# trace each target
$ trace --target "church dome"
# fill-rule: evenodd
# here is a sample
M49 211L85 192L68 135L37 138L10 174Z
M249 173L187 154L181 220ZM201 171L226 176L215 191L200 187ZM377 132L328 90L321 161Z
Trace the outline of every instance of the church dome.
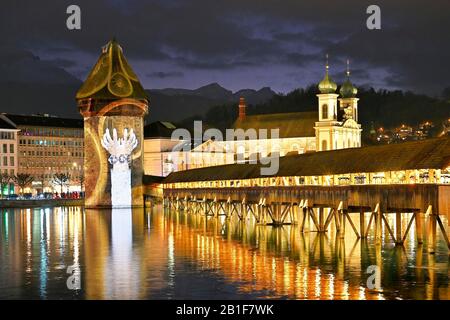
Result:
M342 98L348 98L355 97L357 93L357 89L351 82L349 78L347 78L345 82L342 85L339 92Z
M347 64L346 79L344 83L342 85L339 92L342 98L351 98L356 96L357 92L357 88L351 83L350 78L350 73L349 60L347 60Z
M318 87L319 91L323 94L330 93L335 93L337 86L335 82L331 79L328 73L328 66L327 69L326 74L323 80L319 83Z
M320 92L320 93L325 94L331 93L335 93L337 88L337 84L330 78L328 70L329 70L328 59L328 53L326 56L326 62L325 69L326 71L324 79L318 84L318 88Z

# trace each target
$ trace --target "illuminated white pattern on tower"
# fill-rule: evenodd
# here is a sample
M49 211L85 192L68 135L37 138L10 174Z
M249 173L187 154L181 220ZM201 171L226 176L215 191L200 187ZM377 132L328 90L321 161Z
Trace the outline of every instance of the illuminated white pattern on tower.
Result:
M113 132L113 138L110 134L109 129L107 129L101 141L102 146L108 151L110 155L108 159L109 163L113 165L111 169L111 199L112 207L131 207L132 203L131 199L131 172L130 168L131 158L131 154L138 144L138 141L132 128L128 134L128 129L124 129L123 134L123 138L118 138L117 131L114 127Z

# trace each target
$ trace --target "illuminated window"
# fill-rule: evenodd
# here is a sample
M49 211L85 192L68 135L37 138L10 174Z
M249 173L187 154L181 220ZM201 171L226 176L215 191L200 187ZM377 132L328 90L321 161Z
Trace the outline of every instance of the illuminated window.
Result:
M328 119L328 106L329 105L326 104L322 105L322 119Z

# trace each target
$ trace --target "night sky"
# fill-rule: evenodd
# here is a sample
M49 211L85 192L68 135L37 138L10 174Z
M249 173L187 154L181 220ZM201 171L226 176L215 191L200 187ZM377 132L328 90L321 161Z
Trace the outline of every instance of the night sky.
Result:
M193 88L214 82L232 90L269 86L277 92L285 92L317 82L322 78L325 53L329 53L331 74L338 82L343 80L346 58L351 60L352 78L357 86L372 86L376 88L403 89L436 95L450 85L450 2L446 0L418 1L365 1L235 0L129 0L123 1L65 0L41 1L2 0L0 6L0 63L1 83L6 81L44 84L84 80L100 53L100 48L115 36L123 46L125 54L145 87L149 89L170 87ZM66 8L71 4L80 5L82 13L82 30L70 32L66 27ZM368 30L366 26L366 7L374 3L381 7L382 30Z

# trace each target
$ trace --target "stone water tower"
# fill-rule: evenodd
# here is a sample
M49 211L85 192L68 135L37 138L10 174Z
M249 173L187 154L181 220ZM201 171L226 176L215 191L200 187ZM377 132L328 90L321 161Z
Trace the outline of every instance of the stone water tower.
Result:
M124 56L121 46L114 39L102 48L102 52L97 62L76 95L79 110L84 119L84 162L85 206L89 208L102 207L136 207L143 206L143 189L142 180L144 172L143 165L143 135L144 117L148 112L148 96Z

